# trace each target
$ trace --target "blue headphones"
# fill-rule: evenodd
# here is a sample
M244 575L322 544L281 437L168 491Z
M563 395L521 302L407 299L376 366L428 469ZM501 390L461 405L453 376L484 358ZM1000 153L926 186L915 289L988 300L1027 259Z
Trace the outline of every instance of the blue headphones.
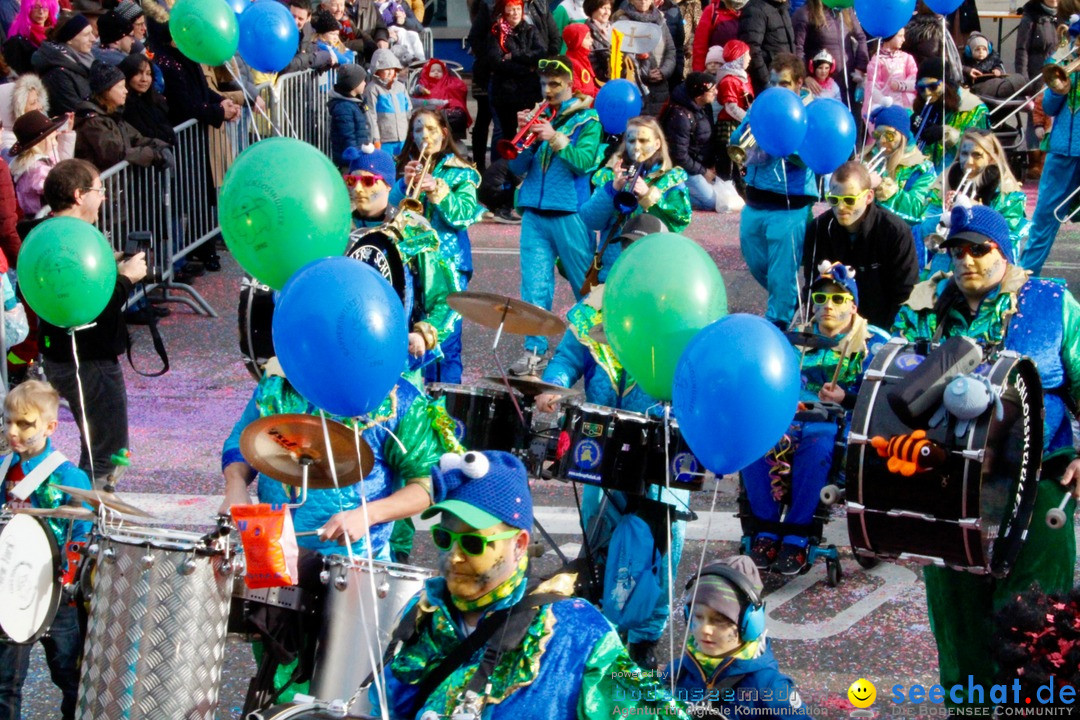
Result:
M690 578L686 585L686 591L690 590L701 576L718 576L732 584L744 597L746 602L742 604L737 624L742 642L750 642L758 639L764 634L766 618L764 601L745 575L722 563L713 563L703 568L700 574ZM689 601L684 607L684 613L689 623Z

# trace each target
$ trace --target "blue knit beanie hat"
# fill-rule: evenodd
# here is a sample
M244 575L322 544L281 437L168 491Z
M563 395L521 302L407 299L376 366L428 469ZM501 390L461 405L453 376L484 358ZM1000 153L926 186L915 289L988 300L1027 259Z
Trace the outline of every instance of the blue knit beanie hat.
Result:
M343 159L349 162L349 174L365 171L381 176L388 186L394 184L396 173L396 167L392 156L388 153L371 145L365 145L360 148L352 147L347 148L342 154Z
M811 286L811 292L829 283L834 283L841 286L853 296L855 305L859 304L859 296L855 276L855 270L841 263L833 263L825 259L819 266L819 274Z
M421 517L426 519L440 512L449 512L476 529L486 529L501 522L519 529L531 531L533 524L533 508L527 473L521 461L509 453L496 451L471 451L461 455L449 453L443 455L438 467L432 469L432 496L437 502L422 513Z
M950 228L948 238L940 247L948 248L967 243L983 245L989 242L994 242L1008 263L1014 264L1014 254L1008 224L1002 215L993 209L980 205L969 207L954 207L950 216Z
M895 105L881 106L873 110L870 116L870 121L876 128L883 127L892 128L903 134L909 144L913 142L913 136L910 129L911 121L911 112L905 108Z

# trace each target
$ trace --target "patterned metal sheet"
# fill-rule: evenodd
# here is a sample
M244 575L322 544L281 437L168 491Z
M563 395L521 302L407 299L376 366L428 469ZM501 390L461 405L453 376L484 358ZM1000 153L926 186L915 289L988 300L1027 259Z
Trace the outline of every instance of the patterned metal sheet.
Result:
M228 611L233 581L226 554L196 554L193 550L199 535L147 529L145 534L129 530L120 535L95 537L97 563L78 701L78 720L128 719L133 720L214 720L225 650Z

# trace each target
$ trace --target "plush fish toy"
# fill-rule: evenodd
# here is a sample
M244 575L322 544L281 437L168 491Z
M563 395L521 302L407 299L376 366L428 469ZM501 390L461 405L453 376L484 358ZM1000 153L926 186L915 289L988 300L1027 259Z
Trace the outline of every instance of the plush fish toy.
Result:
M890 472L909 477L917 473L926 472L940 466L945 462L947 454L944 448L926 437L925 431L917 430L909 434L898 435L888 439L880 436L873 437L870 442L880 457L887 458L887 468Z
M935 412L929 423L931 427L936 427L950 414L957 420L954 432L955 437L961 437L967 433L972 423L984 413L992 404L995 408L997 419L1002 421L1004 412L999 389L993 387L985 376L973 373L959 376L950 381L945 390L941 405Z

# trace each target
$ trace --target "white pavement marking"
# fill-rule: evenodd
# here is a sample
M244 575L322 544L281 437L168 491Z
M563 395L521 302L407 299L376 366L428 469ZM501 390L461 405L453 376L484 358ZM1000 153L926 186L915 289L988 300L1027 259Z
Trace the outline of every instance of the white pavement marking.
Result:
M511 248L474 248L470 251L474 254L485 255L519 255L520 253L519 249Z
M917 577L909 568L889 563L882 563L869 570L863 570L869 575L883 579L884 584L834 615L820 622L786 622L771 616L773 612L818 582L825 582L825 562L814 564L811 571L785 584L775 592L766 596L769 617L768 624L770 637L780 639L813 640L826 638L844 632L884 603L897 597L915 584Z

